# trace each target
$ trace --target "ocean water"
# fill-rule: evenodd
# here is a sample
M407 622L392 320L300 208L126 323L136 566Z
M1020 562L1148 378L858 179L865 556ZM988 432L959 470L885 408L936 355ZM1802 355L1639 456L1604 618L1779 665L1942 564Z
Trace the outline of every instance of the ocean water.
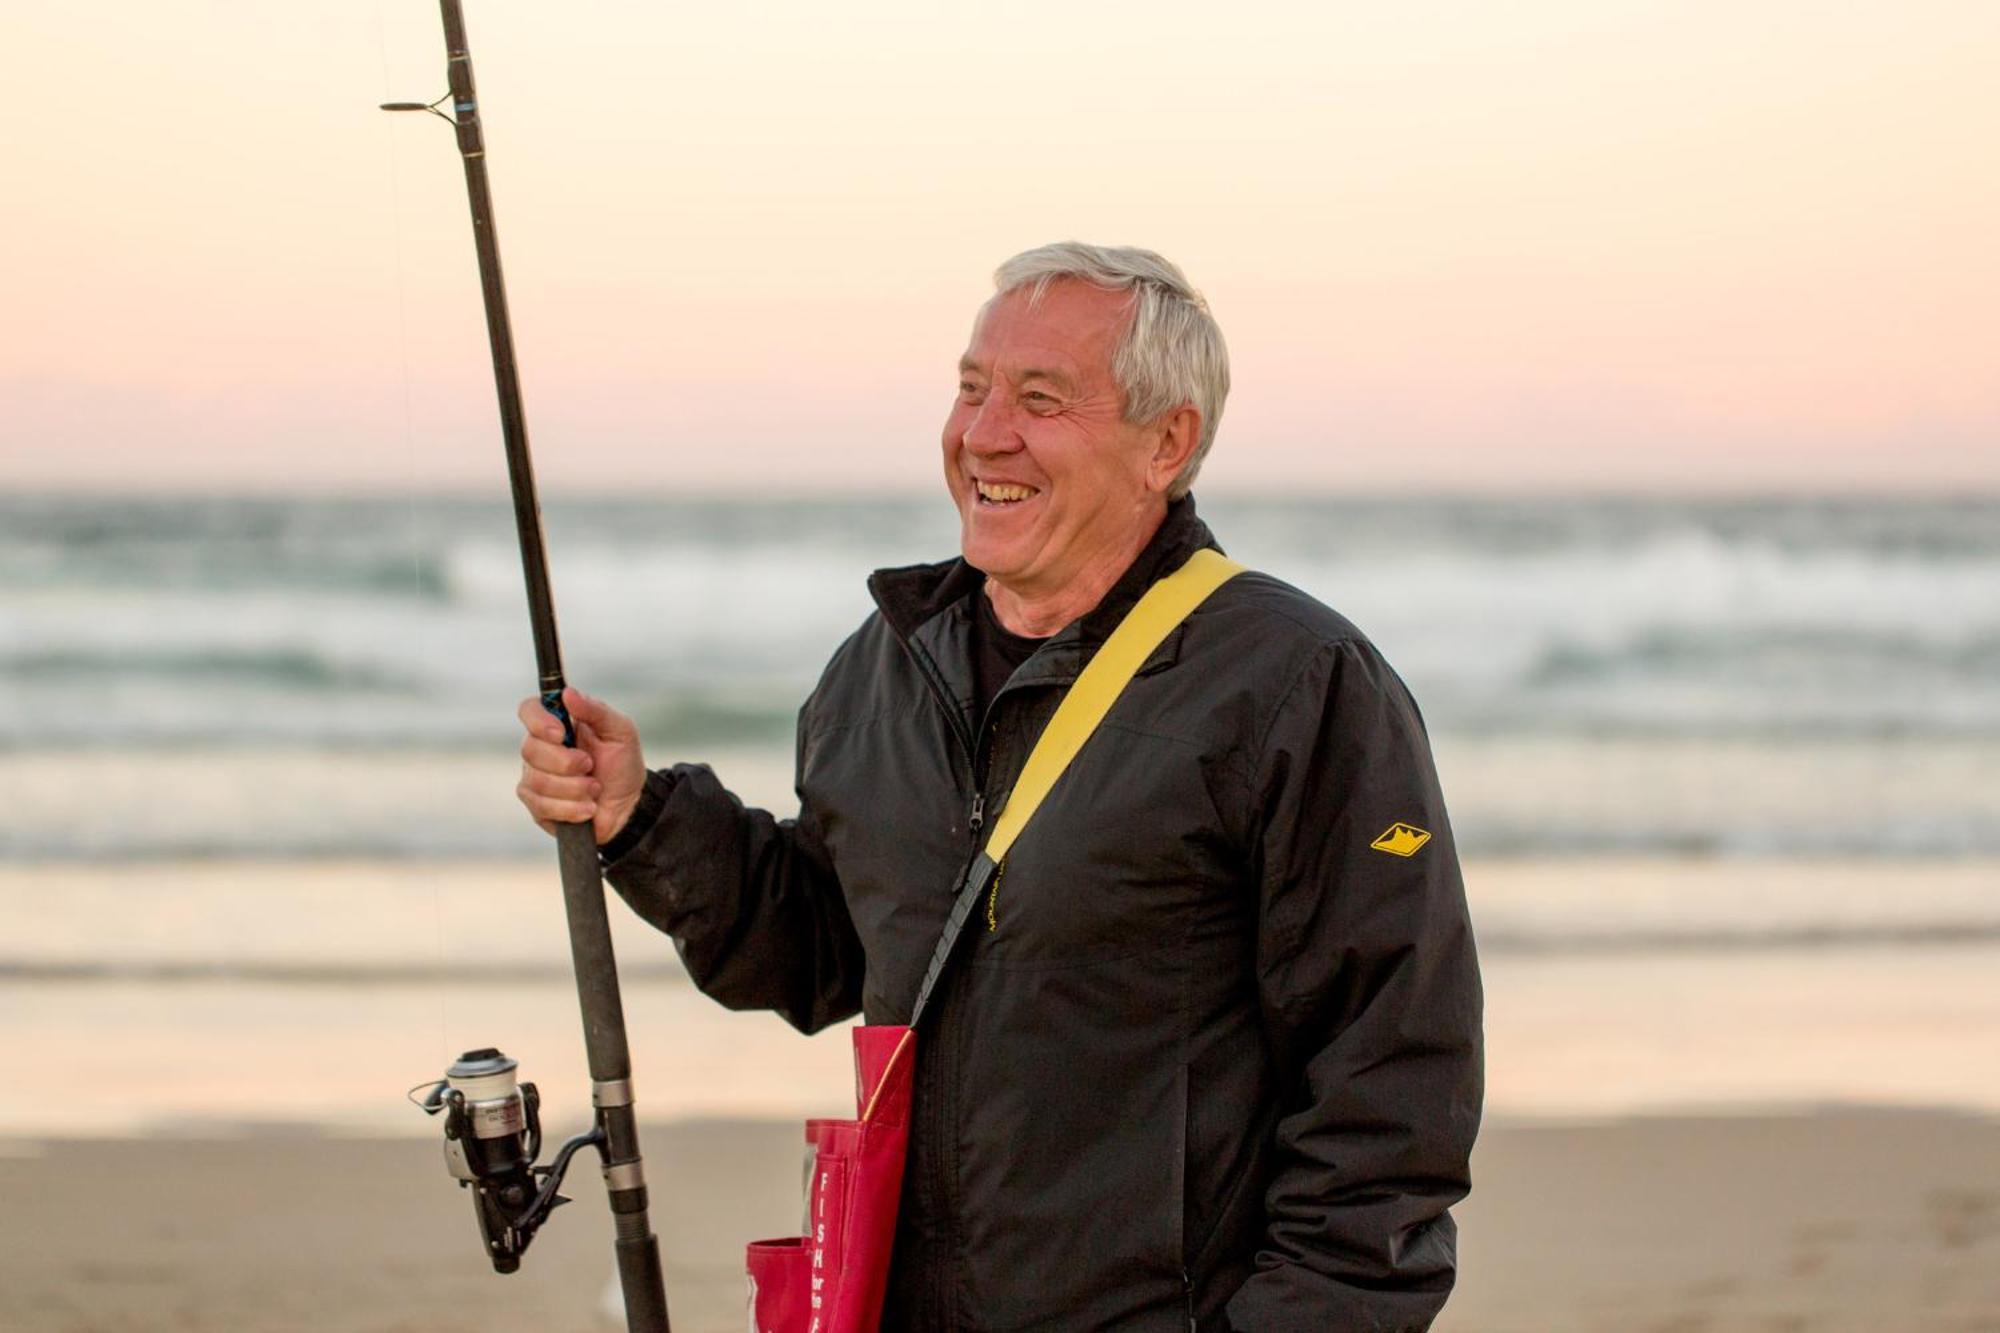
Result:
M1327 600L1377 640L1424 708L1460 847L1487 987L1490 1110L1500 1115L1600 1115L1691 1106L1862 1101L2000 1108L1995 966L2000 966L2000 500L1217 500L1201 506L1230 552ZM510 511L503 499L13 499L0 506L0 912L0 1033L6 1033L0 1135L234 1131L270 1122L428 1135L435 1128L398 1098L464 1048L499 1042L543 1083L557 1123L582 1118L584 1079L551 846L514 802L518 703L535 682ZM652 763L705 759L749 802L789 811L792 717L832 649L866 614L869 569L951 554L955 526L941 501L552 501L545 517L570 676L638 716ZM770 1015L726 1013L693 991L666 941L619 907L612 912L649 1115L798 1114L836 1110L848 1058L838 1031L803 1040ZM274 1078L310 1049L314 1079Z
M1956 856L2000 854L2000 500L1217 500L1201 507L1229 551L1341 609L1383 648L1425 710L1461 845L1469 855ZM515 705L535 681L510 510L503 499L13 499L0 500L0 678L16 706L0 713L0 860L274 856L534 856L543 846L511 801ZM785 803L794 712L834 647L868 613L867 571L953 553L956 527L942 500L637 499L550 502L544 514L570 678L636 715L655 762L728 756L725 777L759 800Z

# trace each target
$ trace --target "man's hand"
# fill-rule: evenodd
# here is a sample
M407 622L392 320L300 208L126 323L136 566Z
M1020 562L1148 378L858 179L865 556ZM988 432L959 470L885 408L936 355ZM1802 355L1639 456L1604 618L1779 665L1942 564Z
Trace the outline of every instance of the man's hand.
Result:
M631 718L570 686L562 698L576 729L577 747L564 747L562 723L533 696L523 700L517 714L528 734L522 744L523 769L516 794L540 828L553 835L557 824L592 821L595 842L601 847L621 829L637 804L646 776L638 734Z

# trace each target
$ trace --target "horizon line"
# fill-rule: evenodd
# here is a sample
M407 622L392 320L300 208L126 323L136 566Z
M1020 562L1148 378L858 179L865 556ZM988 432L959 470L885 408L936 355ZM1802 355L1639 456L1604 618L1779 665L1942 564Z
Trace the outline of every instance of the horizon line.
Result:
M1198 491L1197 500L1300 503L1319 501L1439 502L1495 501L1560 503L1622 501L1753 503L1762 501L1851 502L1976 505L2000 502L2000 486L1872 487L1834 485L1703 487L1652 485L1588 485L1557 489L1546 486L1285 486L1273 483L1224 485ZM322 500L332 502L390 501L409 499L465 501L508 500L512 496L504 479L488 483L412 483L394 487L258 484L205 488L189 484L140 486L16 483L0 484L0 504L28 501L83 501L124 502ZM828 491L741 482L708 482L671 487L644 483L602 488L541 485L537 497L544 502L753 502L770 504L936 500L948 504L948 497L936 486L867 485Z

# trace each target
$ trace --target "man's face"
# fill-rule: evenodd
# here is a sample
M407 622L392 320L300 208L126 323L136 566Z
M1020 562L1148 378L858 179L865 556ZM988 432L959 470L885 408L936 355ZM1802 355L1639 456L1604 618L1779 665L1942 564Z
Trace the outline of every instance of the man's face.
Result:
M968 563L1023 594L1058 591L1102 553L1127 545L1133 531L1161 511L1165 482L1155 463L1160 431L1123 421L1123 398L1113 378L1112 356L1126 324L1130 293L1110 291L1077 281L1057 280L1031 310L1025 290L998 297L982 309L960 367L959 392L944 427L942 442L947 484L961 516L963 554Z

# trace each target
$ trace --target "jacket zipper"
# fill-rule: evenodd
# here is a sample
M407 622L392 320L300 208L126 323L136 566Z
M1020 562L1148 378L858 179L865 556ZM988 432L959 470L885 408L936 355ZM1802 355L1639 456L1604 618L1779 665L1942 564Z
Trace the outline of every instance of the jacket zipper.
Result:
M981 745L1000 697L1010 686L1004 683L989 703L976 735L969 731L938 666L928 653L900 633L896 638L914 661L967 759L968 784L973 790L967 823L973 847L953 886L953 896L962 890L978 859L980 838L985 822L984 774L981 770ZM949 1119L934 1088L927 1099L933 1111L927 1118L927 1133L932 1145L927 1151L931 1171L927 1190L932 1203L955 1225L949 1179L950 1165L938 1146ZM924 1283L927 1305L943 1327L951 1307L947 1272L932 1272ZM1183 1272L1190 1333L1195 1333L1192 1286Z
M896 637L916 665L967 761L968 785L974 788L968 822L974 846L951 889L954 897L962 889L977 859L978 835L984 823L984 797L976 767L977 746L933 658L900 632ZM950 1167L941 1144L949 1121L953 1118L941 1104L943 1090L933 1084L922 1099L927 1107L922 1134L927 1143L922 1154L929 1169L920 1189L928 1207L955 1228L949 1176ZM949 1256L931 1255L931 1270L918 1275L921 1297L932 1327L944 1327L950 1324L951 1304L950 1287L955 1263ZM918 1061L918 1078L928 1083L938 1066L936 1057ZM933 1034L941 1032L933 1023Z

